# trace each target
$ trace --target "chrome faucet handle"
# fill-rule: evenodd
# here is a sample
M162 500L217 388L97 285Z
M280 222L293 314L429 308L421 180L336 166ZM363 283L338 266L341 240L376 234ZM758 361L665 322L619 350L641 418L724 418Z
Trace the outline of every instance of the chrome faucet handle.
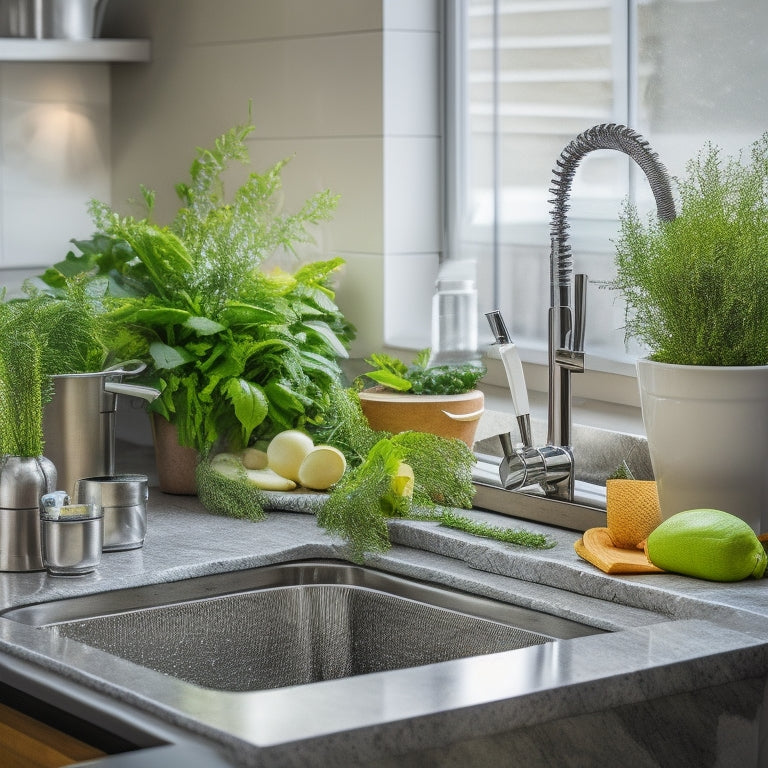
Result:
M511 343L511 339L505 322L499 310L494 310L485 314L495 340L494 343L500 345Z
M579 352L584 352L584 344L586 321L586 311L588 275L581 273L574 276L574 316L573 320L574 324L572 350Z
M566 306L561 308L561 322L567 323L567 330L563 334L562 345L555 350L555 362L562 368L572 373L582 373L585 369L584 344L586 320L586 305L588 276L584 274L576 274L574 278L574 304L573 308Z

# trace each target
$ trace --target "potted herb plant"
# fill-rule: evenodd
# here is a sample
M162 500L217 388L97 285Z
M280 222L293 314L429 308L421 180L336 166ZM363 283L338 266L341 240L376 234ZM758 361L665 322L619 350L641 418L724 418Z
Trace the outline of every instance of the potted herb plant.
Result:
M385 354L375 354L365 361L375 369L364 374L356 380L361 407L373 429L394 433L415 430L463 440L470 448L473 444L478 422L484 411L484 394L475 387L485 372L484 367L471 363L456 365L429 366L430 349L419 351L411 365ZM373 386L365 388L365 378L375 382Z
M41 278L51 289L59 288L68 274L88 272L94 289L101 286L106 342L117 359L139 359L147 363L147 373L134 380L160 390L161 395L148 406L154 418L156 438L171 431L170 447L186 449L164 462L165 450L158 450L158 472L161 489L176 493L195 493L194 457L207 453L218 443L233 451L258 438L267 438L286 428L302 428L321 419L332 386L342 378L338 360L354 332L334 302L331 278L344 262L339 258L305 264L294 272L262 270L263 261L280 249L292 251L297 244L311 239L307 228L329 218L338 201L327 190L316 194L296 213L281 214L278 203L284 160L262 173L252 173L231 199L225 198L222 175L232 161L248 162L245 138L254 129L251 124L230 129L207 150L198 150L187 182L176 186L182 205L171 225L161 226L152 221L153 193L143 189L147 212L143 218L123 217L104 204L94 202L90 208L98 233L89 241L77 243L81 255L70 254Z
M634 206L626 205L616 246L617 276L610 285L626 299L626 333L650 349L649 356L638 361L638 377L644 421L663 517L692 508L719 508L744 519L759 533L768 523L764 512L768 507L768 246L768 133L751 146L749 154L725 158L721 149L708 144L687 165L685 177L677 182L680 204L678 217L670 221L641 221Z

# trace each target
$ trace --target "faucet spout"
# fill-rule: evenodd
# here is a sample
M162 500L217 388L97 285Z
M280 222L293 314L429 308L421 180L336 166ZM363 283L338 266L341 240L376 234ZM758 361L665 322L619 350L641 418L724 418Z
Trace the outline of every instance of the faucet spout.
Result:
M578 165L587 154L600 149L611 149L625 153L637 163L646 175L655 199L658 217L663 220L675 219L675 206L668 173L645 139L628 127L615 124L600 124L582 133L569 143L558 158L551 183L550 262L550 297L548 349L549 383L548 441L551 446L571 447L571 374L584 371L584 333L586 310L586 276L577 275L574 282L571 248L568 239L568 226L567 215L572 182Z
M535 448L525 437L522 446L515 446L509 435L499 435L503 452L499 473L503 488L516 491L535 484L549 497L569 501L574 501L576 461L571 440L571 375L585 370L584 348L587 275L573 275L571 249L568 240L567 214L573 178L580 161L590 152L600 149L612 149L625 153L636 162L645 173L655 198L659 218L668 221L676 218L675 207L668 173L646 141L629 127L615 124L601 124L593 127L572 140L558 158L551 183L550 276L550 295L548 347L549 387L547 446ZM497 313L489 313L489 321L498 341L506 341L506 329L500 329Z

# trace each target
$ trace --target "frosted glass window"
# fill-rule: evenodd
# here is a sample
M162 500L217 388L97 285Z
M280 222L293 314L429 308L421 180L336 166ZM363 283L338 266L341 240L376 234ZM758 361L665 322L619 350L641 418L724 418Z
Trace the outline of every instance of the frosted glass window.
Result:
M458 0L448 21L449 42L448 201L449 257L476 259L481 312L500 307L527 360L544 361L549 293L549 187L555 161L568 142L582 131L600 122L624 123L644 134L672 174L681 174L685 163L709 139L731 152L748 145L768 129L768 102L762 80L768 69L768 4L761 0ZM651 195L642 173L620 152L600 151L587 156L574 177L569 220L575 271L590 275L586 345L591 367L630 373L638 349L624 349L623 308L614 295L594 284L611 276L617 218L623 199L630 195L643 209L651 209Z

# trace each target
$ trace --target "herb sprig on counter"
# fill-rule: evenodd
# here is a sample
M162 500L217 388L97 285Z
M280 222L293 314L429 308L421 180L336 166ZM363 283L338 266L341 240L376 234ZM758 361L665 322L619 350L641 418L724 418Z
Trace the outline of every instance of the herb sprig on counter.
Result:
M390 547L387 520L392 518L430 521L477 536L517 545L542 549L555 546L555 542L542 534L481 523L459 513L456 509L471 508L475 490L472 480L472 471L475 461L474 453L462 441L414 431L387 436L378 432L380 439L370 450L364 462L350 469L330 494L329 499L318 513L318 524L327 530L343 537L348 543L353 561L362 562L367 553L386 552ZM358 429L363 416L359 410L349 409L345 433L353 444L357 435L367 444L372 432ZM407 494L393 492L402 481L404 463L413 471L412 493Z
M474 494L472 475L475 456L463 441L410 430L396 435L371 430L362 412L356 391L339 387L333 390L326 422L313 432L316 439L340 449L348 459L347 470L317 511L317 525L344 539L349 548L349 558L356 562L363 562L367 554L387 552L391 545L387 522L393 518L432 522L477 536L515 545L543 549L555 546L555 542L543 534L485 524L459 513L458 509L471 507ZM213 471L209 462L202 460L197 467L198 495L204 506L213 513L254 520L263 519L270 496L248 485L244 478L225 478Z
M500 526L491 525L473 520L448 509L440 511L439 520L441 525L463 531L479 537L492 539L506 543L538 549L548 549L556 546L556 542L548 536L523 529L516 529Z
M430 349L424 349L417 354L412 364L408 365L399 359L385 354L372 354L365 362L376 370L361 375L355 381L355 386L362 390L366 377L379 385L398 392L409 392L413 394L436 395L462 394L475 388L479 380L486 372L483 366L471 363L452 365L429 366Z

